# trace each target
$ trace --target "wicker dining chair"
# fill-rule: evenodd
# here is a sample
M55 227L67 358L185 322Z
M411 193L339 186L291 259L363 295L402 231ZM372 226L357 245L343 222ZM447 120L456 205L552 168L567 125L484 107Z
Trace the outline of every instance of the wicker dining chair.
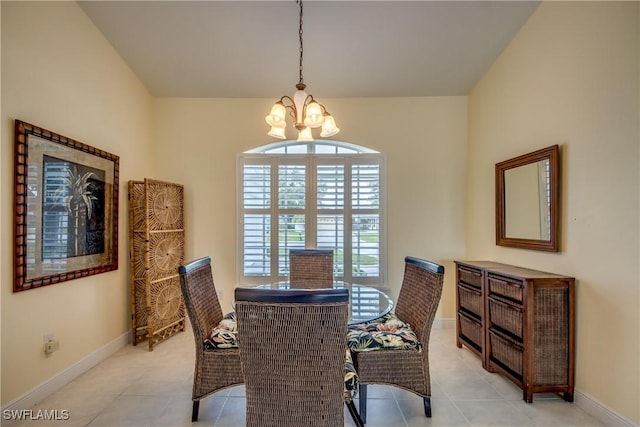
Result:
M357 426L364 427L352 400L353 395L348 386L355 374L346 344L347 324L349 316L347 289L295 289L279 290L252 288L236 288L235 298L240 354L245 380L246 406L246 427L323 427L344 425L344 405L346 405ZM357 392L357 384L352 390Z
M422 397L426 417L431 417L431 390L428 353L429 339L435 315L442 293L444 273L444 267L431 262L408 256L405 259L405 267L403 280L394 312L380 319L365 323L349 326L348 343L353 355L360 383L359 400L359 409L362 420L366 423L367 384L382 384L393 385L410 391Z
M204 257L178 267L182 292L190 322L193 328L195 343L195 364L192 394L193 405L192 414L192 421L197 421L200 400L219 390L244 383L241 367L239 351L237 347L235 320L235 313L230 313L224 316L219 302L212 275L210 257Z
M333 264L334 254L333 250L309 249L291 249L289 253L290 283L292 287L299 288L315 289L320 288L331 288L333 280Z

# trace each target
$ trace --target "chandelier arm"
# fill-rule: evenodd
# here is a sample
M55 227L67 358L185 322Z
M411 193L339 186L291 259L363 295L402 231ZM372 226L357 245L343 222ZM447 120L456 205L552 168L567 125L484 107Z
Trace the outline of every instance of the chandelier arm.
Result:
M295 124L296 116L296 107L294 102L292 98L288 96L284 95L286 96L281 97L280 101L285 108L291 116L293 119Z
M292 98L286 95L281 97L279 102L283 104L285 107L289 107L292 105L294 105L294 102ZM289 105L285 104L285 100L286 101L291 104Z

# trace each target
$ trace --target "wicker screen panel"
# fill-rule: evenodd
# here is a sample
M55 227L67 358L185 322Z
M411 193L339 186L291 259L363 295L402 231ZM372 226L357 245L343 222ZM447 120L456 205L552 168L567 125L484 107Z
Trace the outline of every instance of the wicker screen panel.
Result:
M155 329L162 329L171 326L185 318L185 308L182 299L180 287L179 276L169 278L150 283L151 289L150 295L151 299L150 303L151 313L150 323L154 324Z
M146 281L143 279L134 281L134 311L132 312L133 328L132 334L134 345L143 340L144 340L147 334L147 314L146 309L147 305L146 292Z
M142 181L129 181L131 288L132 314L132 333L134 345L146 338L148 343L151 352L155 344L184 329L185 325L185 309L180 290L177 269L184 261L184 189L182 185L146 179Z
M177 268L183 263L184 257L184 235L183 231L169 231L165 232L151 232L147 244L148 244L147 261L148 259L147 272L150 281L158 280L170 276L177 276Z
M145 232L146 226L144 204L144 182L140 181L129 181L129 201L131 221L130 227L132 227L134 231Z
M132 256L131 262L132 272L135 279L144 279L146 274L145 261L145 243L146 245L145 237L143 232L134 232L132 238L131 246Z
M149 231L162 230L183 230L184 226L183 221L183 187L173 184L157 181L145 180L146 194L146 211Z
M129 181L128 186L129 216L129 244L131 301L132 319L132 340L134 345L143 340L147 333L145 283L145 240L144 183L143 181Z

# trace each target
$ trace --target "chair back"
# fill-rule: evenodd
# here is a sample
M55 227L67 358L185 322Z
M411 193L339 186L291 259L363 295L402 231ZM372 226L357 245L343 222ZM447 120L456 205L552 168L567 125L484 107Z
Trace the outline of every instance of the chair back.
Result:
M291 249L289 253L290 281L291 287L311 289L324 288L331 288L333 280L333 264L334 250L302 249Z
M217 325L223 317L223 313L219 301L215 287L212 274L210 257L204 257L185 264L178 267L178 272L180 276L180 280L181 288L185 305L195 337L196 343L202 343L212 331L213 327Z
M320 427L344 425L344 380L347 322L349 317L348 289L297 289L279 290L252 288L237 288L235 292L235 305L238 327L238 341L242 366L244 372L247 414L245 423L249 427Z
M403 281L394 311L398 318L409 324L423 344L428 342L431 329L442 293L444 274L444 266L428 261L408 256L405 259L405 267Z

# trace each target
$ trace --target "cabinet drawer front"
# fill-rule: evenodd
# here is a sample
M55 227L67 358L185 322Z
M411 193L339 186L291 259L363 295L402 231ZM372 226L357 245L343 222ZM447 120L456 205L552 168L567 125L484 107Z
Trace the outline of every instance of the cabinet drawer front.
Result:
M497 334L490 330L489 335L491 352L490 357L493 360L505 366L510 370L521 378L523 371L523 352L522 347Z
M480 318L482 317L482 300L480 291L470 287L467 287L463 285L458 285L458 292L460 307L461 307L467 310Z
M481 323L467 316L462 313L458 313L458 319L460 327L460 332L462 336L463 336L472 342L480 349L482 348L482 327Z
M482 278L480 270L476 270L459 266L457 269L458 276L458 280L464 283L477 288L481 288L481 284Z
M523 337L523 313L522 308L517 306L493 299L494 298L489 298L489 318L492 324L516 336L521 342Z
M489 293L505 297L518 302L523 302L523 285L521 281L515 280L507 277L489 274L488 279Z

